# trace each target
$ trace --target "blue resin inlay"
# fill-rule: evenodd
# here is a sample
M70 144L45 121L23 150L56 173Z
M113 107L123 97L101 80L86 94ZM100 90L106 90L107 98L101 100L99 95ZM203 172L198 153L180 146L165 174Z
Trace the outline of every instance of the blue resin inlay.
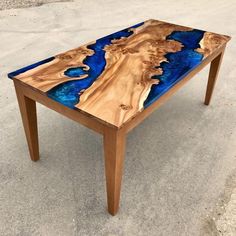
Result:
M85 65L89 66L89 70L83 70L83 67L71 68L67 69L64 74L69 77L79 77L86 74L89 76L83 79L65 82L62 84L58 85L47 92L48 96L61 103L69 107L76 108L73 106L79 102L81 90L86 89L91 86L93 82L97 79L104 69L106 64L104 47L111 44L112 40L119 39L123 37L128 37L134 33L130 30L133 28L137 28L143 24L143 22L123 30L104 37L97 40L94 44L87 46L87 48L93 50L94 54L85 58L83 62Z
M196 67L203 59L203 55L194 50L200 47L199 43L202 38L204 34L204 31L198 30L194 30L190 31L174 31L165 39L170 40L175 40L183 44L184 46L180 51L172 53L167 53L165 57L167 58L168 62L162 62L159 67L155 68L161 68L163 71L163 74L151 77L160 81L159 84L152 85L151 90L147 98L144 103L144 108L148 107L151 104L155 101L162 95L166 92L175 84L180 80L188 73Z
M51 57L49 58L48 58L33 64L20 69L15 71L8 74L8 77L12 79L16 76L27 71L35 68L41 65L49 62L55 59L55 57Z

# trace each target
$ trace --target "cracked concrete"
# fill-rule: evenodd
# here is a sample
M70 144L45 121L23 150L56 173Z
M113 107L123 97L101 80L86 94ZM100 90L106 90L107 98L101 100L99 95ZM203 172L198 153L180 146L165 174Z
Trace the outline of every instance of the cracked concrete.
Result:
M64 235L162 235L166 236L187 235L234 235L235 219L235 187L234 182L236 159L236 63L235 59L236 49L235 39L236 7L235 1L191 1L157 0L140 1L134 0L122 1L88 0L69 2L53 3L31 8L13 9L0 11L0 59L1 63L0 96L0 235ZM128 135L128 139L121 200L121 207L117 216L113 217L107 214L103 157L101 137L89 130L38 104L38 116L41 160L35 164L30 161L12 82L6 78L7 72L74 47L149 18L154 18L230 35L232 39L227 48L211 106L207 107L202 104L207 80L208 68L199 73L169 101Z

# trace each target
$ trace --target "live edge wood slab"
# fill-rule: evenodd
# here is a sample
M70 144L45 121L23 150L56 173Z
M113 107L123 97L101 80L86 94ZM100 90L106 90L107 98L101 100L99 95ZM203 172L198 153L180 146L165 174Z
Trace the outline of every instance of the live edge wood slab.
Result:
M211 61L211 65L204 104L209 105L216 80L226 44L230 40L229 36L203 31L156 20L148 20L146 21L104 37L80 47L44 60L8 74L9 77L13 79L29 148L31 159L36 162L39 158L36 107L36 101L70 118L103 135L104 139L105 168L106 178L108 209L109 213L113 215L117 213L119 206L122 173L124 158L126 138L126 134L162 104L191 78Z

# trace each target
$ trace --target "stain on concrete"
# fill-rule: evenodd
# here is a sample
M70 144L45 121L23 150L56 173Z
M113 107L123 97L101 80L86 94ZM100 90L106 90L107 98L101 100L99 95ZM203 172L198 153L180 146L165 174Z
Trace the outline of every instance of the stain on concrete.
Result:
M203 235L210 236L229 236L236 235L236 170L234 170L232 175L229 176L226 182L225 187L224 193L220 196L219 200L216 205L215 209L208 215L203 228Z

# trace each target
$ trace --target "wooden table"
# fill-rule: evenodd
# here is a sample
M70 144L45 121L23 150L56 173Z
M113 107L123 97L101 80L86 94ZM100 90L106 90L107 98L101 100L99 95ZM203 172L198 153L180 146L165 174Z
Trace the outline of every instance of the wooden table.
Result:
M118 212L126 138L126 134L140 123L198 72L210 62L211 64L205 100L207 106L210 102L211 98L226 44L231 37L155 20L148 20L64 53L60 54L10 73L8 76L13 79L23 122L31 159L36 162L39 158L36 106L36 101L85 126L103 135L104 141L105 166L108 209L110 214L114 215Z

